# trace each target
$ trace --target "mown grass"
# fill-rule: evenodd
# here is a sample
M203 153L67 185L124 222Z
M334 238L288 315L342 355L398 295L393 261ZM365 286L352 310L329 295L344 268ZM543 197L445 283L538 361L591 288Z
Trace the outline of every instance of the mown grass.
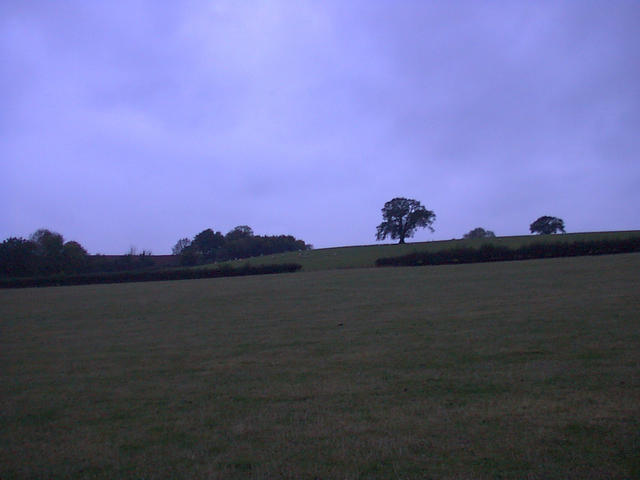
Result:
M640 254L452 266L327 271L254 277L0 291L0 478L636 478L640 475Z
M563 242L586 241L626 238L634 236L640 236L640 231L618 231L610 232L575 233L556 235L535 235L500 237L489 239L457 239L441 241L407 243L402 245L394 244L383 244L319 249L301 252L291 252L226 262L233 266L240 266L245 264L256 265L263 265L283 263L297 263L302 265L304 271L314 271L334 269L357 268L366 268L375 266L375 261L379 258L400 256L423 251L432 252L454 248L469 247L477 248L486 243L490 243L497 246L504 246L515 249L524 245L541 242Z

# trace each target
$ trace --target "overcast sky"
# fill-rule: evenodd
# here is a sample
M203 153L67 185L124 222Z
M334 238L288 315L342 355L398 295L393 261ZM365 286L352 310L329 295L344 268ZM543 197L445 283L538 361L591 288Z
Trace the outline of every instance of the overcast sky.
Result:
M187 1L127 0L97 1L3 0L0 9L0 240L46 227L80 243L92 253L125 253L131 246L167 254L178 239L211 228L225 233L237 225L250 225L257 234L291 234L317 247L374 244L383 204L397 195L416 199L436 213L435 232L419 231L414 241L456 238L478 226L506 235L528 234L528 225L542 214L563 217L568 232L640 229L640 1L348 1Z

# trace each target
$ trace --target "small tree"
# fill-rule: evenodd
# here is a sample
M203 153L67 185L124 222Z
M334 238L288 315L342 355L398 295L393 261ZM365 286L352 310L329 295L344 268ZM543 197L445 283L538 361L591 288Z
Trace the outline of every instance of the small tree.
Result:
M179 239L172 249L172 255L181 255L185 249L189 247L192 243L190 239L188 238L181 238L183 239Z
M466 239L489 238L494 238L495 236L494 232L489 230L486 230L480 227L478 227L465 234L464 237Z
M564 221L560 218L548 216L542 216L533 222L530 226L530 232L538 234L553 234L559 232L565 233Z
M382 209L383 221L377 228L376 240L383 240L388 236L392 239L399 239L400 244L405 243L405 238L413 236L417 228L429 228L432 233L434 231L432 225L436 218L435 212L428 210L417 201L412 199L397 197L385 203Z

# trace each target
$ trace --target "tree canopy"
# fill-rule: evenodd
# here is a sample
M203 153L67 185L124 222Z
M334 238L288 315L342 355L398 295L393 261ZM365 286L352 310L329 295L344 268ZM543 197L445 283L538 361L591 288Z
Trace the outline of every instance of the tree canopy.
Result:
M70 241L65 243L62 235L47 229L39 229L27 239L11 237L5 240L0 244L0 276L22 276L45 275L61 273L78 273L87 270L88 258L87 252L78 242Z
M205 259L211 259L215 260L217 250L224 245L225 239L221 232L215 232L210 228L201 232L195 236L191 244L190 248L192 251L191 253L196 255L197 257Z
M558 232L565 233L565 228L563 220L559 218L550 216L542 216L530 224L530 232L538 234L553 234Z
M175 255L181 255L185 249L189 247L192 243L191 239L187 238L183 238L178 240L172 249L172 254Z
M173 253L180 256L180 260L183 265L193 265L270 254L310 249L311 245L290 235L266 236L255 235L250 226L240 224L225 235L218 231L215 232L209 228L199 233L191 240L187 238L180 239L173 248Z
M399 239L399 243L404 244L407 237L412 237L418 228L428 228L433 233L432 225L436 218L435 212L426 209L419 201L400 197L397 197L385 203L382 209L383 222L377 226L376 240L383 240L388 236L392 239Z
M35 245L32 241L21 238L12 237L3 241L0 245L0 276L4 276L13 277L31 275L35 273L36 269Z
M234 241L239 240L245 238L253 237L254 235L252 228L246 225L240 225L242 226L237 226L226 234L225 237L226 241Z
M479 227L470 231L464 235L465 240L466 239L488 238L492 238L496 237L494 232L489 230L485 230L484 228Z

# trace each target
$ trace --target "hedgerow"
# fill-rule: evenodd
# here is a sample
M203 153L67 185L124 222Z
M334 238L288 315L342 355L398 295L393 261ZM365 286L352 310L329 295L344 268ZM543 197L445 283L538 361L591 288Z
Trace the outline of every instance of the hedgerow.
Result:
M18 288L75 285L159 281L211 278L296 272L302 268L301 264L289 263L287 264L280 264L253 266L248 264L238 267L226 265L213 269L190 269L184 268L159 270L112 272L74 275L55 275L43 277L0 279L0 288Z
M454 264L505 261L596 255L640 252L640 237L631 237L624 239L614 239L583 241L565 242L534 243L513 249L508 247L489 244L484 244L478 248L465 247L455 248L433 252L415 252L401 256L380 258L376 260L376 266L412 266Z

